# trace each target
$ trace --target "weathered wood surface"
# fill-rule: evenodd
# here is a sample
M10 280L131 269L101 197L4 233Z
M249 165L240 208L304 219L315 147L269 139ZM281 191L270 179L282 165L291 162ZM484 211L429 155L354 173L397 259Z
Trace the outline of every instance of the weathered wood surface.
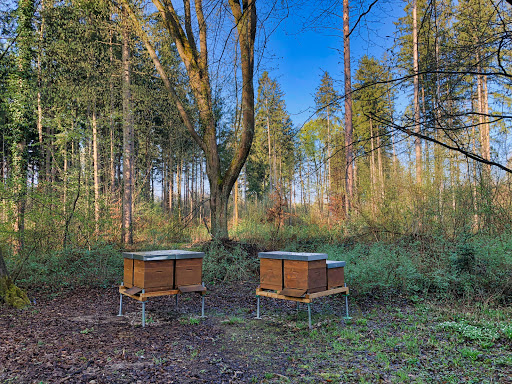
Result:
M167 290L174 288L174 260L146 261L138 260L134 260L134 272L133 285L142 288L147 292Z
M284 260L284 288L303 289L311 293L326 290L327 286L327 272L325 260L306 261L290 260Z
M277 292L278 294L286 296L297 297L302 297L305 295L306 291L305 289L300 289L286 288L282 290Z
M331 295L336 294L340 294L349 295L349 287L341 287L314 293L306 294L302 297L298 297L288 296L275 292L268 291L258 287L256 290L256 295L258 296L267 297L292 301L296 301L304 303L311 303L313 299L317 298Z
M201 285L187 285L185 286L178 286L178 290L182 293L195 292L206 292L206 287L205 287Z
M261 258L260 261L260 284L261 288L267 289L280 290L283 288L283 260L279 259Z
M177 259L176 261L175 286L201 285L202 281L202 258L194 258L192 259Z
M124 286L128 287L129 288L133 286L133 272L134 266L133 259L126 259L125 257L124 262L124 276L123 280Z
M138 301L145 301L150 297L156 297L163 296L176 295L182 293L177 289L164 290L160 291L148 292L137 294L130 294L126 291L129 289L124 286L120 286L119 288L119 292L124 295L132 298Z
M327 289L331 289L337 287L343 287L344 285L344 267L339 267L337 268L333 268L327 269Z

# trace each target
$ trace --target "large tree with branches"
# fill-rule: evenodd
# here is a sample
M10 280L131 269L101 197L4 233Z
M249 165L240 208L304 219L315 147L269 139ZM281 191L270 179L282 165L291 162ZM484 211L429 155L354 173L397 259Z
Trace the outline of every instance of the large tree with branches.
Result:
M141 15L128 0L122 0L122 6L129 13L136 32L143 42L164 84L176 106L185 127L204 153L206 160L206 171L210 186L211 232L215 238L228 238L227 219L228 198L246 160L253 140L254 132L254 88L253 83L254 61L254 51L257 19L255 0L229 0L229 9L234 25L230 32L236 34L238 46L238 57L242 78L242 129L236 149L227 167L222 167L219 149L215 112L214 98L210 76L209 55L208 46L209 18L211 14L206 13L206 7L201 0L196 0L192 5L190 0L183 0L183 15L179 15L175 2L168 0L153 0L153 4L157 8L161 22L172 38L187 72L190 86L198 108L199 124L194 124L194 118L185 107L160 60ZM193 5L195 12L191 11Z

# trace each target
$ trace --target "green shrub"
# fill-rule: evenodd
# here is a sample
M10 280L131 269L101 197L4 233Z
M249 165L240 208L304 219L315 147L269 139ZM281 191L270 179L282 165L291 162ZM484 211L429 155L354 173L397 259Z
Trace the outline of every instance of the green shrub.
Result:
M59 251L41 255L31 254L23 265L12 256L6 259L10 271L17 271L21 268L16 282L21 286L32 289L56 290L67 287L72 288L83 286L88 287L96 286L105 287L120 283L123 277L123 260L121 251L110 245L98 245L97 247L89 249L70 248Z
M248 253L244 248L244 244L232 243L223 243L215 240L205 244L203 249L205 256L203 263L203 277L206 281L213 282L221 281L238 282L250 280L255 278L259 267L259 263L256 255Z

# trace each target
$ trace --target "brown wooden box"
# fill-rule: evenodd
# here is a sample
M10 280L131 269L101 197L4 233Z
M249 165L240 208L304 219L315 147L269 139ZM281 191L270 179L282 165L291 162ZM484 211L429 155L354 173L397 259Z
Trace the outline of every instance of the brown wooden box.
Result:
M124 258L124 272L123 285L128 288L134 287L133 286L133 272L134 266L133 259L130 259Z
M325 290L327 286L326 260L303 261L301 260L284 260L284 288L300 289L305 290L309 293L319 292Z
M202 285L202 258L190 258L186 259L176 259L175 287L191 285Z
M174 264L175 260L162 260L152 261L134 260L133 285L143 289L147 292L153 292L163 290L170 290L174 288Z
M260 288L264 289L279 290L283 288L283 259L278 259L260 258Z
M327 289L339 287L343 287L345 282L344 281L344 271L345 261L340 261L326 260L327 272Z

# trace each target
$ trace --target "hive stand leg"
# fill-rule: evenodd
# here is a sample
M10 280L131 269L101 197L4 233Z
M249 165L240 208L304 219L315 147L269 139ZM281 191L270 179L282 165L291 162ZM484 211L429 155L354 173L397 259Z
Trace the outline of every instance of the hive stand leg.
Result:
M123 296L120 292L120 299L119 312L117 316L123 316L122 311L122 304L123 300Z
M205 300L204 293L206 292L201 292L201 318L205 318L204 312ZM205 286L203 281L202 285L203 287Z
M175 305L178 306L178 294L176 294L175 297Z
M345 312L346 316L343 318L347 320L351 319L350 315L349 317L348 300L348 295L345 295ZM345 282L345 286L346 288L346 284Z
M145 327L145 304L146 304L144 300L142 303L142 327ZM142 293L145 293L145 291L143 288Z
M308 309L308 315L309 329L312 329L311 316L311 303L307 303Z
M261 319L260 314L260 296L257 296L257 314L256 319Z

